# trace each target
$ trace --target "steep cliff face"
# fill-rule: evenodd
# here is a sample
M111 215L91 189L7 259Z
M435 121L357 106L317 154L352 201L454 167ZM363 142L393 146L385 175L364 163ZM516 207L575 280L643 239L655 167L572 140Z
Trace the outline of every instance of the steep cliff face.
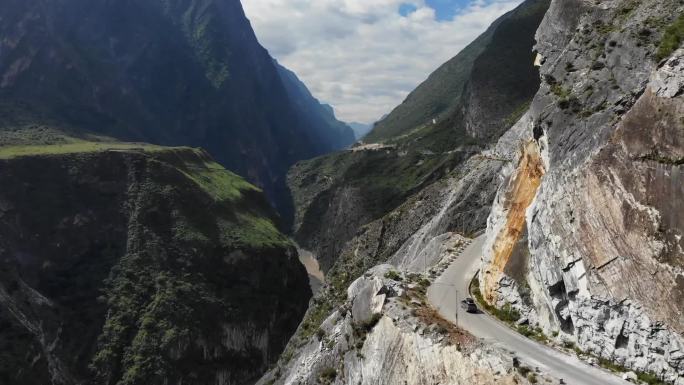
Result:
M298 263L295 248L276 228L275 217L260 191L211 160L205 152L186 148L173 149L139 144L74 141L57 145L17 145L0 147L0 316L0 383L21 385L40 384L245 384L261 374L279 355L306 308L310 293L304 268Z
M294 107L299 114L308 118L308 130L316 148L328 151L341 149L355 143L355 134L352 128L346 124L337 120L333 108L329 105L323 104L313 96L304 83L298 79L296 74L276 62L275 64L282 80L288 95Z
M461 179L468 175L472 181L472 168L477 162L466 165L467 161L495 143L525 112L532 97L539 87L538 71L533 64L534 34L548 6L548 0L528 0L515 10L503 16L484 34L450 61L437 70L385 119L377 124L361 144L350 150L299 163L289 171L288 180L295 202L295 237L300 244L313 251L321 259L324 270L328 270L345 249L345 245L356 236L362 226L379 221L437 181ZM459 202L457 193L453 202L459 209L450 211L452 218L457 218L450 227L464 233L471 233L484 227L487 213L482 213L480 200L491 201L495 187L485 186L473 201ZM486 171L481 180L489 180L491 176ZM440 196L431 198L441 202L446 198ZM438 111L431 112L430 108L441 105ZM501 163L493 156L493 164Z
M514 270L515 259L511 257L524 258L514 254L526 232L526 212L536 195L545 171L538 144L533 141L521 142L519 162L511 177L504 185L502 191L506 192L504 196L500 196L498 204L501 210L505 213L505 217L497 221L501 226L496 229L489 229L491 244L487 245L491 251L492 258L482 280L483 291L485 299L490 302L496 302L496 287L506 268L509 272Z
M124 1L86 0L56 1L28 0L11 0L3 3L3 15L0 23L3 39L0 43L0 100L22 101L43 110L44 114L77 127L122 140L147 142L166 145L187 145L205 148L223 165L263 188L270 199L287 214L286 170L295 162L341 148L353 142L352 130L333 119L322 106L310 104L300 109L285 85L297 80L290 75L284 78L266 50L260 46L238 0L215 1L183 0Z
M506 168L504 175L509 181L500 190L490 218L481 283L490 301L500 306L511 302L532 323L538 324L548 332L560 332L558 339L574 341L580 349L635 370L650 372L668 383L684 383L684 304L682 294L684 267L682 208L682 160L684 153L684 76L684 49L677 50L676 36L684 9L678 1L554 1L537 34L537 47L542 59L541 73L544 82L531 107L526 137L539 149L545 173L533 200L521 208L510 205L510 197L516 195L516 180L534 181L519 168ZM516 233L517 242L503 260L499 256L507 234ZM510 224L510 218L523 210L526 224L521 230ZM520 155L520 165L525 162L524 152Z

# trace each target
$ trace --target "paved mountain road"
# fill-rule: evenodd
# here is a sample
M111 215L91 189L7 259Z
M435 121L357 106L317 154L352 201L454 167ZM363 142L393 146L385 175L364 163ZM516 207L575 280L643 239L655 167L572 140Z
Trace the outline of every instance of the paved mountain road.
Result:
M481 236L472 241L446 270L428 289L428 300L432 306L436 308L442 316L478 337L485 339L511 351L525 363L564 380L567 385L624 385L630 383L605 371L587 364L573 356L567 355L524 337L500 322L486 314L473 314L467 313L460 308L459 304L461 300L468 296L468 287L471 280L478 268L485 237Z

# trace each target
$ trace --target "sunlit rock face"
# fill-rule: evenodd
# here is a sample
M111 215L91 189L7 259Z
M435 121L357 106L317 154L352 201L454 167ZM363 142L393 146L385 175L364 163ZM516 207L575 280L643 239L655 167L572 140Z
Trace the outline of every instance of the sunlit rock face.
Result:
M661 63L654 59L666 28L683 9L677 1L605 1L596 3L580 1L554 1L537 34L543 84L532 105L527 136L538 146L544 174L534 198L524 207L525 227L513 226L509 218L521 208L512 205L510 197L516 195L521 168L508 167L502 174L509 182L502 185L490 217L481 280L486 298L500 307L509 302L530 321L550 333L559 332L559 338L575 341L581 349L639 371L648 371L671 383L684 383L684 316L684 215L684 184L682 179L684 152L684 74L683 68L684 50L677 50ZM517 242L501 259L504 234L514 235ZM517 164L525 164L526 151L519 151Z
M321 324L320 331L277 368L259 381L258 384L312 385L321 383L336 384L388 385L405 384L458 384L463 383L483 385L506 384L530 384L526 378L517 373L512 360L504 351L484 345L439 317L435 311L424 304L418 304L418 299L414 297L417 284L409 282L409 276L396 273L400 280L387 278L389 272L396 272L396 267L391 265L377 265L351 284L347 293L347 301Z
M519 257L521 260L524 256L514 254L526 231L526 213L527 209L536 195L545 171L538 143L531 141L521 142L518 165L502 189L505 193L497 197L497 209L501 210L495 214L503 216L493 223L501 224L500 228L496 229L492 228L490 233L499 232L491 237L491 242L486 245L491 252L488 256L491 260L486 270L483 271L481 284L485 298L488 302L497 303L497 297L496 288L506 269L513 270L513 265Z

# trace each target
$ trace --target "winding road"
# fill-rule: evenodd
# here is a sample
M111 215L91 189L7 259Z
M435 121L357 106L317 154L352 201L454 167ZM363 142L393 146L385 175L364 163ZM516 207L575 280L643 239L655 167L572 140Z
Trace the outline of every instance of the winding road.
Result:
M512 352L529 366L537 367L542 371L564 380L567 385L624 385L630 383L601 369L588 365L574 356L567 355L522 336L494 318L484 313L476 314L465 313L459 306L460 301L468 296L468 288L470 281L478 269L485 236L480 236L472 241L435 282L428 288L428 301L446 319L471 333L475 336L487 340Z

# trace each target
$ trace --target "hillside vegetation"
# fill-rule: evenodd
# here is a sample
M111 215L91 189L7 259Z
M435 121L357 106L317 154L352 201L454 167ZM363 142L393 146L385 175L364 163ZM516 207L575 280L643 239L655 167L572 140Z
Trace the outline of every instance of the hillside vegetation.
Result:
M136 143L93 142L61 136L66 143L0 147L0 257L3 261L0 280L9 293L0 299L0 380L3 384L40 385L54 381L65 384L88 383L92 384L241 383L259 375L278 355L299 322L311 294L305 270L298 262L293 244L278 230L278 220L260 190L213 161L203 150L187 148L167 148Z

